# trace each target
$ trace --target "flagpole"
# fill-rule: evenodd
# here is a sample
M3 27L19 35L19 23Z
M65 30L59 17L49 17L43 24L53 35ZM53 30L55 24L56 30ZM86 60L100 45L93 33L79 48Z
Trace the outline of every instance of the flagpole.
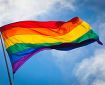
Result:
M6 54L4 48L2 37L1 33L0 32L1 43L3 51L4 58L6 65L8 76L9 81L10 85L13 85L12 80L10 74L9 67L8 66L8 62L6 58Z

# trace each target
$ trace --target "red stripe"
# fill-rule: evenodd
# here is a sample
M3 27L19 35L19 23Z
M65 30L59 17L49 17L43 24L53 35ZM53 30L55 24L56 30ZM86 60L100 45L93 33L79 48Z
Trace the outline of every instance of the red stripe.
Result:
M17 22L9 24L6 25L1 27L1 31L3 31L7 30L11 28L17 27L30 28L39 28L37 27L44 28L50 28L54 29L59 27L60 26L66 22L62 21L48 21L46 22L42 21L44 22L38 21L20 21L18 22ZM77 17L76 17L72 19L67 22L69 22L76 23L81 19Z
M61 21L57 21L59 22L55 21L42 22L38 21L19 21L21 22L17 22L6 25L2 27L1 28L3 31L11 28L17 27L30 28L36 28L40 27L47 28L57 28L65 22ZM2 28L3 28L4 29L2 29Z

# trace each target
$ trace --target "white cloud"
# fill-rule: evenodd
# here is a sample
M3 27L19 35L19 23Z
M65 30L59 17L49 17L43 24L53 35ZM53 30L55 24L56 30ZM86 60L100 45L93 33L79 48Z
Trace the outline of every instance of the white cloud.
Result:
M1 21L8 22L8 20L11 21L15 21L28 19L33 18L42 13L43 13L51 7L55 2L55 0L53 1L54 0L48 1L50 0L44 0L44 2L41 0L36 0L38 1L34 0L1 0L0 3L1 1L0 6L0 12L1 14L0 15ZM45 1L46 4L44 4Z
M97 81L93 82L93 85L105 85L105 80L95 80Z
M68 0L70 1L66 0L61 0L63 1L59 0L59 2L61 5L62 6L70 9L74 11L76 8L75 4L75 0Z
M68 4L68 0L0 0L0 25L8 23L15 21L24 20L34 19L34 21L37 16L42 14L48 12L48 10L53 9L58 9L53 6L56 5L58 3L62 4L60 5L61 9L63 7L71 9L71 10L74 9L73 5L73 1L75 0L70 0Z
M92 83L92 85L104 85L105 83L105 49L99 49L101 50L97 50L94 55L93 57L85 59L79 64L75 70L75 74L76 76L79 80L81 84L82 85L88 85Z

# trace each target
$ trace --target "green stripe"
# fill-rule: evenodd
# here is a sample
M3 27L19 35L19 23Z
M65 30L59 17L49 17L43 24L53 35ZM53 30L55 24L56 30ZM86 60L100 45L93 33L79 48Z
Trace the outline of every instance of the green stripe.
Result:
M18 43L14 45L9 47L7 50L7 52L11 54L11 53L15 53L21 51L22 51L29 48L38 48L43 46L47 46L58 45L63 44L59 42L57 43L50 43L36 44L30 44L22 43ZM91 30L89 31L85 34L79 38L72 42L73 43L79 43L85 40L92 39L96 39L99 37L95 34L97 33L95 33Z
M11 53L15 53L21 51L22 51L29 48L39 48L43 46L47 46L58 45L62 43L57 42L59 43L50 43L36 44L32 44L22 43L18 43L14 45L9 47L9 48L6 49L8 53L13 54Z

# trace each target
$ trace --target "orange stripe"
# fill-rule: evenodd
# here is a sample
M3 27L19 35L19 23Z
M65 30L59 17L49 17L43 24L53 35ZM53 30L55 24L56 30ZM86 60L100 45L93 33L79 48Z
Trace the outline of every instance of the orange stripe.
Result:
M29 35L33 34L36 35L34 34L49 36L58 36L63 35L69 32L74 29L76 29L74 28L83 22L81 19L77 19L79 20L76 20L76 22L74 21L70 22L72 21L69 21L65 23L62 25L61 26L61 27L55 29L47 28L30 28L16 27L11 28L2 32L2 34L4 37L5 35L7 39L12 36L17 35L31 34Z

